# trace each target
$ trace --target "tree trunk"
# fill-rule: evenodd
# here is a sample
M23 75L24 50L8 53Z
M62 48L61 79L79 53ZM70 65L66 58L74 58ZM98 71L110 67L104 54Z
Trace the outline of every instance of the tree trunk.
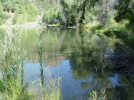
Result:
M101 24L102 26L106 26L107 17L107 13L108 7L107 8L108 1L107 0L103 0L102 8L103 6L102 10L103 8L103 12L101 20Z
M59 0L58 2L61 10L61 14L62 20L64 23L64 28L67 28L67 21L66 14L63 3L64 1L63 0Z
M77 27L80 27L83 22L83 21L85 18L86 6L87 0L84 0L81 5L80 8L80 10L77 23Z

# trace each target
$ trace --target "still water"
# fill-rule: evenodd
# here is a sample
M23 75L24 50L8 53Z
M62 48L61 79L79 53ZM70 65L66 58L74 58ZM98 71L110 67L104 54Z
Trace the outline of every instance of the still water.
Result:
M22 30L18 32L22 34L22 47L26 53L26 58L24 65L25 79L25 83L29 84L30 83L38 85L40 77L40 63L44 64L43 65L44 77L45 82L51 79L60 81L60 85L61 95L63 100L88 100L90 92L94 91L97 93L101 93L105 96L106 100L134 100L134 91L132 77L127 76L111 69L114 67L118 67L119 65L123 65L126 59L116 59L119 57L110 56L114 54L118 54L119 50L115 47L116 40L108 38L104 36L97 35L93 33L80 31L70 30L49 29L44 31L34 30ZM38 86L34 86L34 91L38 92Z

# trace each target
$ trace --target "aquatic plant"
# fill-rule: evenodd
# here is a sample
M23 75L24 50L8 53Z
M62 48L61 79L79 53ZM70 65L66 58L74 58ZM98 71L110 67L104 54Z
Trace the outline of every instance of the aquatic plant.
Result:
M103 90L102 90L99 92L96 90L91 91L89 94L89 100L106 100L106 92L104 88Z

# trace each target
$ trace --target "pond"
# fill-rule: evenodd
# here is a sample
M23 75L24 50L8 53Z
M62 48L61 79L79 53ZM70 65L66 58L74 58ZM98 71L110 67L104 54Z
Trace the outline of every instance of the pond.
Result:
M91 97L97 96L98 100L112 100L134 100L134 92L133 77L125 74L118 71L118 66L127 66L126 63L133 64L133 58L128 61L128 59L119 56L121 52L119 51L122 46L122 42L116 43L119 40L108 38L105 36L83 31L67 30L54 29L40 30L34 30L30 29L25 30L21 29L16 31L16 33L21 34L21 48L25 51L26 59L24 59L24 80L25 84L31 84L28 91L32 91L35 94L40 94L40 89L38 85L43 74L43 81L47 83L50 80L58 81L60 83L61 99L66 100L96 100ZM117 67L117 70L114 70L114 68ZM126 51L120 50L124 53Z

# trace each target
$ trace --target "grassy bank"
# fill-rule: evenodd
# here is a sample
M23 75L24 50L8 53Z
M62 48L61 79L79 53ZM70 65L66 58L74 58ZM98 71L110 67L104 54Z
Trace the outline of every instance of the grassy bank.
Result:
M38 18L39 12L37 10L36 6L31 1L27 0L22 0L24 1L20 0L15 0L11 2L10 0L6 0L4 1L0 1L0 25L5 24L8 19L12 21L12 24L21 24L31 22L36 22ZM13 15L13 17L14 18L10 19L12 16L10 15Z

